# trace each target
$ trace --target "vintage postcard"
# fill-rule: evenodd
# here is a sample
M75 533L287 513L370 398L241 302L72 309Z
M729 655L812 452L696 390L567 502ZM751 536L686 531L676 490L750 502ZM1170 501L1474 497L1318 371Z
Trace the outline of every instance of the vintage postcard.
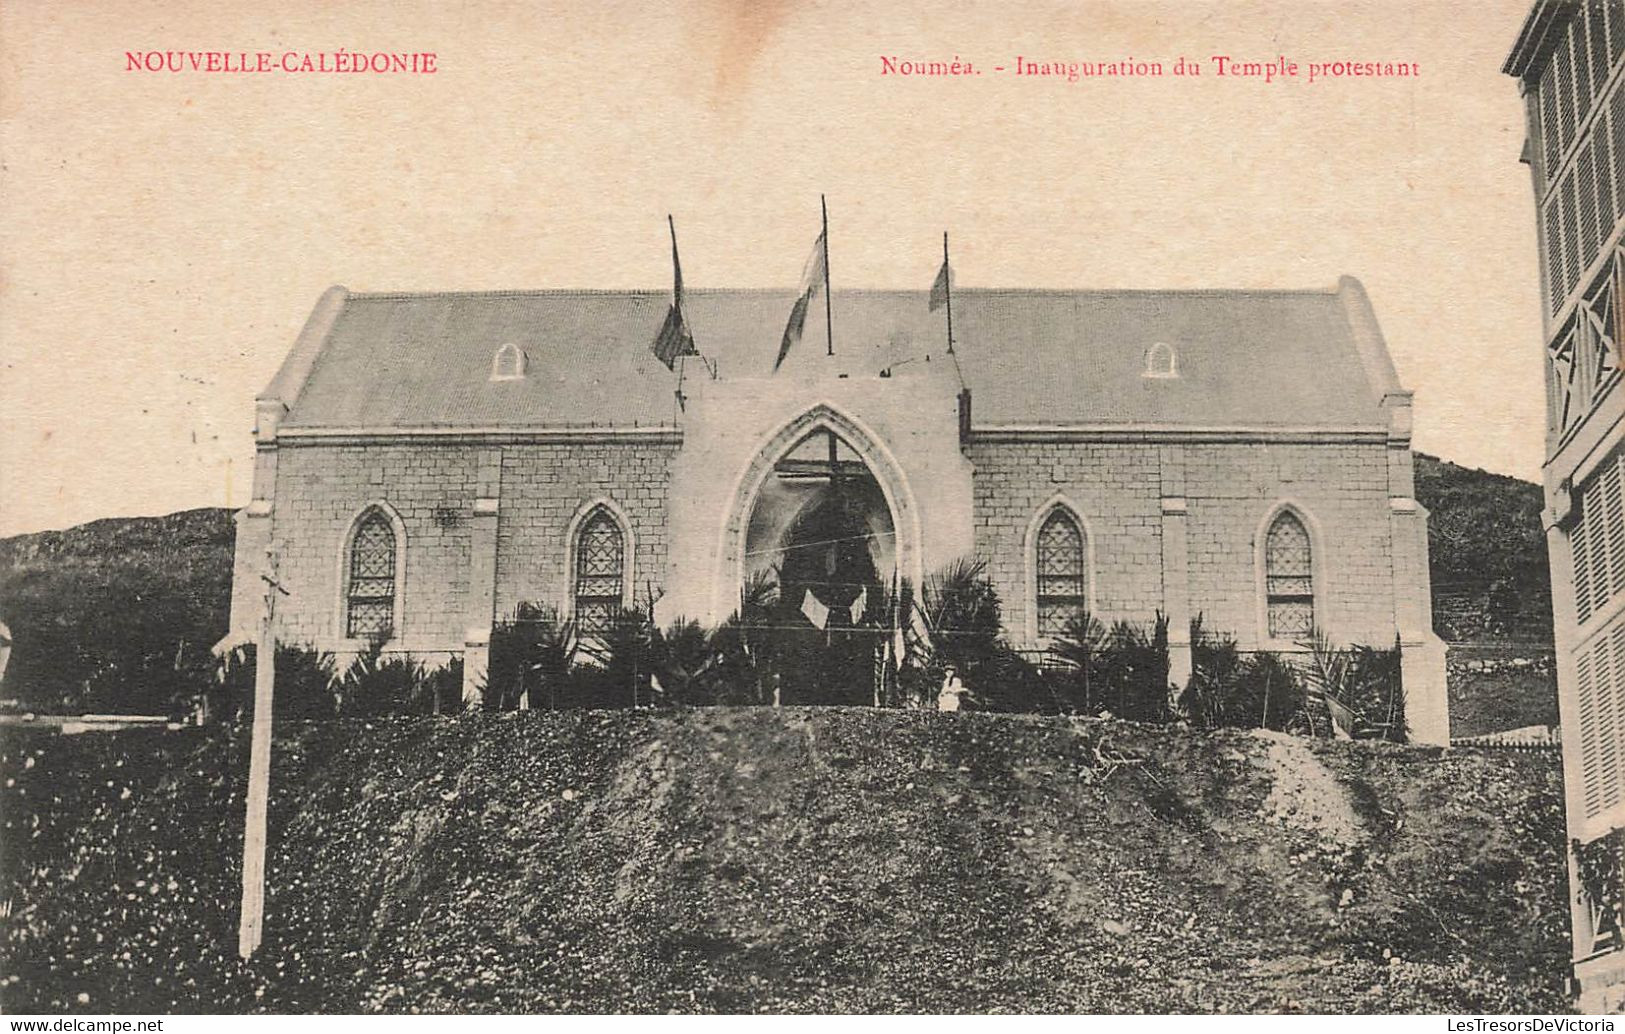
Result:
M1529 1030L1608 1030L1625 1003L1625 233L1625 3L1608 0L806 2L396 3L0 0L0 1009L15 1016L124 1018L137 1025L195 1014L1371 1014L1537 1017Z

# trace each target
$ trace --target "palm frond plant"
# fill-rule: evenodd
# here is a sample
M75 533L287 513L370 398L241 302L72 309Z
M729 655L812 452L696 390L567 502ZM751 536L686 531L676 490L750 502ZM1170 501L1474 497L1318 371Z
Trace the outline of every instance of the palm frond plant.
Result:
M649 612L628 608L616 613L605 630L592 638L591 645L593 664L578 665L571 676L568 706L608 709L642 706L653 703L650 680L654 670L654 624Z
M532 707L555 708L568 705L570 675L578 660L579 644L575 622L561 617L556 609L527 602L519 605L512 616L492 629L487 672L481 689L482 707L493 710L514 710L524 700Z
M1169 720L1171 691L1167 617L1159 611L1149 627L1122 620L1115 624L1112 632L1113 648L1108 655L1115 666L1109 678L1115 690L1115 716L1128 720L1157 723Z
M1301 645L1308 647L1307 662L1302 670L1306 696L1305 706L1301 717L1306 733L1312 737L1329 737L1335 734L1331 701L1340 706L1349 675L1349 654L1335 647L1318 627Z
M927 638L922 640L914 633L910 613L917 611L929 625L930 610L919 589L909 578L899 578L892 587L877 592L879 604L872 608L870 624L875 636L870 649L879 656L874 663L882 686L877 686L880 707L934 708L943 682L947 663L940 651L945 637L936 634L936 625L929 626Z
M1258 651L1247 656L1236 693L1229 709L1232 725L1287 731L1302 720L1306 704L1306 697L1300 670L1276 653L1268 651Z
M336 660L333 654L300 644L278 642L276 646L273 709L278 719L318 719L335 717L338 710ZM247 643L222 657L216 671L217 691L223 701L234 701L235 714L251 718L253 711L253 693L257 647Z
M777 643L772 617L779 593L775 572L765 571L749 577L742 590L740 605L712 634L710 646L718 659L712 673L713 695L718 703L757 705L771 703L773 699L772 685L776 671Z
M1070 713L1093 715L1100 712L1099 694L1102 657L1110 644L1110 630L1092 614L1081 612L1069 619L1058 636L1052 638L1047 650L1047 660L1056 673L1052 681L1058 684L1063 695L1063 708Z
M1394 644L1388 648L1378 648L1362 645L1353 648L1350 666L1350 683L1346 703L1363 717L1371 735L1393 742L1407 742L1409 729L1406 723L1401 651L1397 635Z
M1307 698L1305 712L1309 735L1334 735L1340 730L1355 738L1383 738L1402 743L1406 738L1401 660L1398 642L1390 649L1378 649L1362 645L1347 649L1336 648L1318 628L1308 641L1309 661L1303 674Z
M655 692L656 702L671 706L695 706L713 702L707 677L717 663L717 655L712 646L711 637L697 621L680 619L663 629L655 628L651 643L651 668L660 686Z
M1209 729L1232 725L1245 725L1249 717L1242 699L1247 674L1245 661L1234 637L1211 632L1204 625L1199 614L1191 623L1192 674L1190 682L1180 695L1178 705L1180 714L1198 727Z
M422 665L402 654L383 655L380 643L374 642L356 656L337 681L338 707L340 715L347 717L380 717L396 715L433 713L435 704L430 685Z
M973 706L991 710L1022 712L1059 709L1058 701L1034 666L1004 639L1001 600L986 573L985 561L964 559L954 561L927 579L920 599L931 631L931 658L914 682L914 691L926 706L933 706L948 669L952 668L968 689L965 699Z

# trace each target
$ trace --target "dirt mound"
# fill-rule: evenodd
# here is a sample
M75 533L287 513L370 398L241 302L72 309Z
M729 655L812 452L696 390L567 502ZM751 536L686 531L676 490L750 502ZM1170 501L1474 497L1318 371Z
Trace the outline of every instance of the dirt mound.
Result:
M1553 758L1147 728L1120 722L838 709L711 709L686 712L544 713L278 727L266 948L248 967L233 959L246 732L228 729L57 738L8 732L0 741L0 907L0 1005L7 1011L890 1011L1551 1011L1565 1009L1566 925L1559 773Z

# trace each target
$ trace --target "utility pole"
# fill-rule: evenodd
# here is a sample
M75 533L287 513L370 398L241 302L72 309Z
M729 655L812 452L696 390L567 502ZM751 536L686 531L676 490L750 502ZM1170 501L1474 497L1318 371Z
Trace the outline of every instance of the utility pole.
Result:
M267 550L267 571L260 576L265 583L265 605L256 653L254 705L244 838L239 955L246 960L259 948L263 937L264 885L266 850L275 655L274 613L277 596L289 594L277 579L277 562L274 552Z

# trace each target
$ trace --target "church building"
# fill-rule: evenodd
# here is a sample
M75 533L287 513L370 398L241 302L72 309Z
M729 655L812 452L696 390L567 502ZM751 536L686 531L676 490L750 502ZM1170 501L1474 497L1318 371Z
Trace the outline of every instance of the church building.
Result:
M414 294L326 292L258 406L253 500L239 515L231 636L252 640L261 621L267 555L284 590L274 611L277 638L344 654L375 640L418 656L463 656L466 694L480 683L493 627L525 602L557 607L589 634L622 607L651 607L657 620L724 621L754 574L805 581L809 609L858 608L843 571L915 583L963 557L983 562L1001 599L1008 639L1038 650L1077 613L1146 623L1168 617L1174 681L1190 676L1189 622L1235 636L1241 648L1298 651L1313 628L1340 645L1401 646L1409 728L1417 741L1447 743L1444 645L1431 631L1426 512L1413 498L1412 394L1401 387L1363 287L1347 276L1331 289L1247 291L953 290L951 342L925 291L839 290L805 310L805 336L775 365L792 291L689 290L681 305L697 353L669 367L649 348L673 302L669 292L569 290ZM807 538L837 497L855 532L839 545ZM828 566L796 571L796 557L827 544Z

